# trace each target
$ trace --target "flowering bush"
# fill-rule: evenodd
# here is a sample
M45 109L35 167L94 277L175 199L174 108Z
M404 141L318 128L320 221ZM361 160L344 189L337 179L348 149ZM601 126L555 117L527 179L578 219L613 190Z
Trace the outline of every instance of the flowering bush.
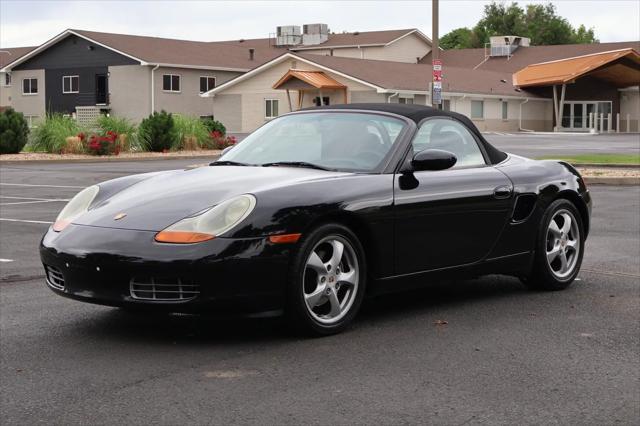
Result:
M210 149L223 149L236 144L238 142L234 136L227 136L219 131L216 130L210 133L211 143Z
M87 145L87 153L94 155L118 155L120 152L120 145L118 141L118 134L112 131L108 131L105 136L95 135L95 134L89 137ZM81 139L86 136L82 133L82 137L78 135Z

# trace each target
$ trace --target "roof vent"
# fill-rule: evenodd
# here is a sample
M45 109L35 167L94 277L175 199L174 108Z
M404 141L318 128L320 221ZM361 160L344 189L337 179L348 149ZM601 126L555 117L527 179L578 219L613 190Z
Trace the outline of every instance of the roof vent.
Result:
M519 47L528 47L530 44L530 39L525 37L513 36L492 36L489 43L485 45L485 58L494 57L506 57L509 59Z
M316 45L324 43L328 40L329 29L327 24L323 24L307 24L303 25L303 29L302 42L303 45Z
M253 48L249 48L249 60L253 61L255 56L255 49Z
M279 46L292 46L300 44L302 41L300 26L290 25L288 26L278 26L276 29L276 44Z
M355 36L357 36L361 33L358 31L357 31L353 32L354 37Z

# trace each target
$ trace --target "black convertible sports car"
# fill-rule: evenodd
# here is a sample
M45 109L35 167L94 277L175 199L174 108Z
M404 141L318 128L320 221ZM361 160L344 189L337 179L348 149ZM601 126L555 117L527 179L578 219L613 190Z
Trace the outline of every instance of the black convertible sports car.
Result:
M285 313L293 324L320 335L341 331L355 316L365 295L424 285L442 277L466 278L492 273L518 276L527 286L555 291L567 287L578 274L589 229L591 199L582 177L569 163L536 161L501 152L489 144L465 116L421 106L392 104L351 104L298 111L270 121L207 167L136 175L115 179L84 189L71 200L42 239L40 252L49 288L57 294L82 301L133 309L150 307L175 312L238 312L255 315Z

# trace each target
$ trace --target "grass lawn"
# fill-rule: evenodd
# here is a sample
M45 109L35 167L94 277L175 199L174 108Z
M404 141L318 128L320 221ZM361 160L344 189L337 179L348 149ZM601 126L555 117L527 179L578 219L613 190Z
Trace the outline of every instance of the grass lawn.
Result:
M572 164L585 164L589 163L594 164L617 164L640 165L640 154L636 155L634 154L582 154L584 155L561 156L547 156L537 158L539 159L551 159L562 160Z

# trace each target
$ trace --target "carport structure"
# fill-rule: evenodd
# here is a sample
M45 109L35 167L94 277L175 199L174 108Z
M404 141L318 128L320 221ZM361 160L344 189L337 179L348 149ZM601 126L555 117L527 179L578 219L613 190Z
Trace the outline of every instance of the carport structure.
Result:
M640 53L632 48L627 48L530 65L513 74L513 85L521 88L534 89L552 88L554 109L555 129L585 127L586 120L594 115L601 114L601 130L603 130L604 113L608 115L607 122L611 130L611 115L615 109L610 106L612 100L596 99L600 94L612 88L621 89L636 86L640 83ZM583 83L579 90L593 99L582 99L579 110L570 105L568 118L565 100L568 85L575 85L579 81ZM609 103L608 109L599 110L599 104ZM589 128L596 124L589 122Z
M272 87L276 90L285 90L286 92L290 111L293 111L290 90L298 91L298 109L302 108L305 92L317 92L320 106L325 104L323 95L328 91L342 91L344 98L344 104L348 103L347 92L347 86L326 75L323 71L313 71L294 69L290 69Z

